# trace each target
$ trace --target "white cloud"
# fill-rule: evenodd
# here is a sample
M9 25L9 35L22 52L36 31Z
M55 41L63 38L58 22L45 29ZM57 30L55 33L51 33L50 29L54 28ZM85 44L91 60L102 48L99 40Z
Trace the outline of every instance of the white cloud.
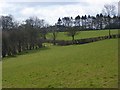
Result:
M25 1L23 0L10 0L12 1L6 0L0 0L1 4L0 2L0 15L3 15L10 14L14 15L17 20L22 20L27 18L31 16L36 16L42 19L44 19L51 24L52 24L56 23L58 18L61 17L61 18L65 16L70 16L74 17L78 15L83 15L87 14L94 15L101 12L102 8L103 8L104 4L108 4L111 3L116 5L119 0L43 0L45 1L41 0L27 0L24 2L32 2L30 3L25 3L21 4L17 3L17 6L16 3L9 3L12 2L23 2ZM33 5L32 1L33 2L49 2L47 1L51 2L49 1L53 2L52 6L51 4L50 6L49 3L46 5L42 5L41 3L37 5ZM58 3L59 4L54 3L55 2L74 2L72 1L76 2L80 2L77 4L74 3L68 4L63 5ZM31 5L27 5L29 4L30 4Z
M29 15L33 14L34 10L35 12L34 8L26 8L22 10L21 13L21 14L25 15Z
M82 0L0 0L0 2L80 2Z
M20 12L22 16L29 16L27 17L32 16L34 15L40 17L38 18L43 18L50 23L53 24L58 21L56 20L60 17L63 18L61 17L68 16L73 16L74 17L78 15L84 15L85 13L85 11L78 5L74 6L76 5L68 5L62 6L58 5L56 6L52 6L48 7L36 8L37 7L33 8L35 7L25 8L22 10L20 11L22 12Z
M3 14L3 9L6 4L5 2L1 2L0 5L0 14Z

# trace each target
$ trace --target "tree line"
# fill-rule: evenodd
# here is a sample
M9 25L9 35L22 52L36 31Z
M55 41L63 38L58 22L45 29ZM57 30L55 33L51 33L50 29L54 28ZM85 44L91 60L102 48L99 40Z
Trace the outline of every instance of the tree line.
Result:
M76 34L77 30L98 30L109 29L109 37L110 39L111 35L110 29L120 29L120 16L117 16L116 11L116 7L114 5L110 4L106 4L105 6L104 4L104 7L102 11L102 13L98 14L95 16L86 15L82 16L79 15L74 18L72 17L67 17L59 18L56 24L57 25L60 27L66 28L64 29L59 29L62 31L66 31L68 32L68 36L69 34L72 38L73 41L74 39L74 37L77 33Z
M116 8L115 6L110 4L106 4L105 6L104 4L104 7L102 11L102 13L98 14L95 16L85 15L81 16L79 15L74 18L72 17L67 17L59 18L57 24L58 25L68 27L72 27L77 26L81 29L83 30L90 29L116 29L120 28L120 16L117 16L116 12Z
M104 11L104 16L102 13L98 14L95 16L85 15L80 17L80 15L76 16L74 20L72 17L64 17L61 19L60 17L55 25L51 26L42 19L40 19L37 17L31 17L25 20L24 21L23 23L19 23L16 21L15 21L13 16L11 15L5 16L1 16L0 19L2 30L2 57L14 55L23 51L35 49L41 48L42 47L42 43L46 41L47 38L46 37L47 33L52 33L52 41L55 46L56 42L56 39L58 32L62 31L66 31L68 36L70 36L72 37L72 41L74 41L74 38L77 33L77 31L90 29L114 29L119 28L120 30L120 17L113 14L115 9L113 5L112 10L109 6L110 10L107 8L106 8L102 11ZM109 33L110 35L110 32Z
M97 14L96 16L92 16L88 15L87 17L87 15L83 16L80 17L79 15L77 16L73 19L73 17L64 17L61 19L60 17L58 20L57 25L63 26L64 28L64 26L67 27L71 27L78 26L81 30L85 30L89 29L87 30L98 29L116 29L120 28L119 24L120 22L120 17L119 17L115 15L112 17L108 15L109 16L106 16L101 13L102 14Z
M14 21L12 16L11 15L9 16L3 16L1 17L2 27L2 57L13 55L14 55L21 52L22 51L35 49L43 47L42 46L42 42L44 37L45 39L45 33L48 32L44 29L46 29L48 25L43 21L45 20L41 20L36 17L32 17L28 19L26 19L24 24L19 25L18 23Z

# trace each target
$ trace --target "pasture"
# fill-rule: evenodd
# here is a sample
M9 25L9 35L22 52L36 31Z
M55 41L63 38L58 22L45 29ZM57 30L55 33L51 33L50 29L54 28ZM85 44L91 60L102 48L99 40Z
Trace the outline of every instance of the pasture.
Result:
M78 31L75 37L75 39L79 39L88 38L102 36L109 35L109 30L94 30L92 31ZM57 38L55 39L60 40L70 40L73 39L69 36L67 36L67 32L60 32L57 34ZM110 30L111 34L118 34L118 30L112 29L114 30ZM52 33L48 33L47 35L47 39L52 39Z
M26 88L24 87L33 88L83 88L114 88L118 87L118 39L108 39L110 40L105 40L87 44L83 45L79 45L61 46L54 46L48 45L38 50L35 50L27 51L15 57L8 57L4 58L2 63L3 67L3 80L2 84L3 88ZM93 30L92 34L88 34L85 32L82 32L77 36L76 37L76 38L80 35L81 38L86 37L91 37L96 36L96 35ZM71 39L66 36L62 37L57 37L60 39L66 38L64 39ZM100 35L103 35L102 32ZM111 32L115 32L117 31L113 31ZM59 34L62 35L63 35L64 34ZM83 33L84 33L84 37L83 34Z

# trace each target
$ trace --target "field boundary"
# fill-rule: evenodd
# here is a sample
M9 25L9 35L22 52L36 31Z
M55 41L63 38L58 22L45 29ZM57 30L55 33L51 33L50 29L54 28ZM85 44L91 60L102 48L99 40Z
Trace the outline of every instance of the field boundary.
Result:
M106 36L102 36L90 38L79 39L73 40L75 41L69 40L58 40L52 41L54 40L48 40L48 39L43 42L47 43L54 43L55 41L56 45L64 46L68 45L81 44L85 44L94 42L102 40L109 39L120 38L120 34L113 34L115 35Z

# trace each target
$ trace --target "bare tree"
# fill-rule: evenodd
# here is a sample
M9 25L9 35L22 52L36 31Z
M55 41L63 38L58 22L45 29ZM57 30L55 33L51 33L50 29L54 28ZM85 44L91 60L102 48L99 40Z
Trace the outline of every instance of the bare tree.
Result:
M109 16L107 15L114 16L116 13L116 7L114 5L110 4L106 4L105 6L104 4L104 7L102 11L105 16Z
M109 39L111 35L110 30L111 17L115 15L116 13L116 7L114 5L110 4L106 4L105 6L104 4L104 9L102 11L105 16L107 16L107 21L109 28Z
M58 32L58 28L55 24L55 26L51 26L51 28L50 26L52 34L53 44L56 45L56 40Z
M0 20L1 21L2 33L2 57L13 55L15 55L20 52L23 51L30 49L30 50L32 49L36 49L42 47L42 43L41 38L39 35L40 33L38 32L41 26L43 26L41 22L43 22L37 18L31 18L27 19L25 23L20 25L20 23L18 26L18 23L16 23L12 16L2 16Z
M74 42L75 36L77 33L78 27L74 26L76 27L67 27L67 35L72 37L72 42L73 40Z

